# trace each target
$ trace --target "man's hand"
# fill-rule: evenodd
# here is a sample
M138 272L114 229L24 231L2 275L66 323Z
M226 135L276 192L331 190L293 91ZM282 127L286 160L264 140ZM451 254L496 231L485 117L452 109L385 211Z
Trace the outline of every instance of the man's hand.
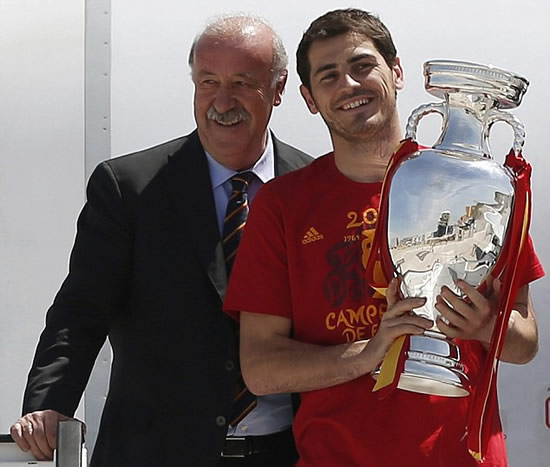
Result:
M496 317L495 309L500 292L500 281L488 279L489 298L482 295L476 288L461 280L456 281L457 286L469 300L468 302L453 292L446 286L442 287L441 294L437 297L435 308L441 313L442 317L438 317L437 325L442 332L450 338L458 338L479 341L486 346L490 344Z
M370 352L375 351L378 359L382 361L393 342L400 336L408 334L418 335L422 334L433 326L433 321L417 315L413 313L413 310L420 307L425 304L425 298L411 298L401 299L399 292L399 281L395 277L390 283L386 292L386 298L388 306L387 310L382 317L379 329L375 336L371 339L368 346Z
M57 445L57 425L59 421L74 420L73 418L68 417L53 410L46 410L32 412L21 417L11 426L10 432L13 439L21 450L27 452L30 450L37 460L51 460L53 457L53 452Z

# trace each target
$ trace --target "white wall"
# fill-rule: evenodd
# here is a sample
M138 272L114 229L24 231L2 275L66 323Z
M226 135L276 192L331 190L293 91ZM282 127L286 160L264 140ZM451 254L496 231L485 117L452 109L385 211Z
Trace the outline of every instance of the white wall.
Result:
M84 4L73 0L1 0L0 5L0 344L0 433L6 433L21 410L21 400L27 373L44 320L44 314L67 271L68 256L75 232L75 221L84 199L84 104L83 100L84 78Z
M87 149L93 160L100 159L104 149L93 152L94 146L110 147L113 156L156 144L193 130L192 90L186 56L193 37L209 15L231 11L249 11L266 17L282 35L291 57L289 82L282 106L275 110L272 126L279 137L315 155L331 149L326 129L319 118L310 116L299 95L294 56L296 45L312 19L331 9L351 6L346 2L323 0L308 2L241 0L235 4L220 0L193 3L192 12L182 0L80 0L4 0L0 1L0 241L0 432L6 432L19 411L22 389L45 313L65 273L77 214L83 202L84 182L89 170L85 163L84 138L84 10L103 8L108 11L112 27L108 43L88 44L86 62L95 66L94 57L105 57L105 46L112 51L112 68L106 77L111 89L97 91L98 82L89 78L87 95L111 93L111 109L98 109L94 117L102 120L101 111L106 111L104 122L108 141L98 135L104 130L100 127L91 148L89 135ZM549 42L550 4L542 0L518 3L511 0L444 2L439 0L393 1L372 0L366 4L351 4L377 12L392 31L405 70L406 86L398 100L403 122L414 107L433 100L423 89L422 62L435 58L463 59L497 66L525 75L532 83L522 105L514 113L524 122L527 132L525 155L534 165L535 212L531 231L541 260L550 268L550 252L545 233L550 217L550 188L546 180L550 163L545 156L546 114L550 101L547 85L550 69L545 53ZM550 318L545 305L550 302L549 278L531 286L541 329L541 349L535 361L524 367L501 366L500 385L503 418L508 437L512 467L544 467L550 455L550 430L545 423L545 400L549 396ZM493 140L495 153L503 156L512 138L508 129L498 124ZM428 117L419 132L421 142L428 144L437 136L438 117Z

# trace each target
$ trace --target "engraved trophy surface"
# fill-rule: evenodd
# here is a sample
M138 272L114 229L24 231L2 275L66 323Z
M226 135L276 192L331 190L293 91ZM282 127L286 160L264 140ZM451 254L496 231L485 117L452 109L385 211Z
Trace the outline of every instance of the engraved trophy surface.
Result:
M496 121L503 121L511 125L514 131L514 151L519 152L523 146L524 136L523 126L513 115L502 110L518 106L528 86L526 79L506 71L474 63L438 60L426 62L424 68L426 91L445 100L440 103L426 104L413 111L407 124L406 137L415 140L418 123L425 114L436 112L443 116L442 133L433 148L420 149L398 161L388 192L387 242L390 258L396 273L402 277L401 290L404 297L426 297L426 305L413 311L435 321L439 314L434 305L443 285L461 295L454 282L460 278L476 288L484 282L495 264L504 243L514 200L513 174L490 156L488 141L490 129ZM411 336L403 372L398 383L399 388L416 392L453 397L468 396L470 384L460 357L460 349L435 326L422 336Z

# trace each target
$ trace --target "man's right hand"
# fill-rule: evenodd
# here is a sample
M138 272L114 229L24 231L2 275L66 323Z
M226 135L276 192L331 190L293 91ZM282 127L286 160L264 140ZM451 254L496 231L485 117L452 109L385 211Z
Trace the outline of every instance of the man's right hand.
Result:
M402 299L399 290L399 279L393 278L390 282L386 292L386 297L388 308L382 317L378 331L370 341L364 352L376 355L375 359L379 362L383 360L387 352L395 340L402 335L418 335L422 334L433 326L433 321L417 315L413 313L414 309L423 306L426 302L425 298L408 298Z
M21 450L27 452L30 450L37 460L49 460L53 459L53 452L57 445L57 425L59 421L75 420L53 410L45 410L32 412L21 417L11 426L10 431L12 438Z

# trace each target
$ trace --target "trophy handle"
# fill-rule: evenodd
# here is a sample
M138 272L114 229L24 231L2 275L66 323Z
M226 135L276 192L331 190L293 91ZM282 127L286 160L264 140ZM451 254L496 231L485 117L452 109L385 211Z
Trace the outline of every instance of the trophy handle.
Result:
M497 122L502 121L508 124L512 127L514 134L513 150L518 157L522 150L525 140L525 130L524 126L516 116L507 112L497 109L492 109L488 117L486 125L486 137L488 142L490 130L493 124Z
M416 135L418 124L421 118L428 114L432 113L436 113L440 114L445 121L447 115L446 110L446 103L429 103L420 106L413 110L411 114L408 119L406 127L406 138L410 138L416 141Z

